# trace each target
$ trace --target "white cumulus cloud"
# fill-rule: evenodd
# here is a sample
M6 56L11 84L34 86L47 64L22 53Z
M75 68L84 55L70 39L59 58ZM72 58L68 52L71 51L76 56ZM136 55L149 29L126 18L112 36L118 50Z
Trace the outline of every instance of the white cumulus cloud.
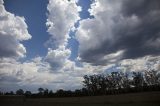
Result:
M80 19L78 11L79 12L81 10L79 6L76 5L76 1L74 0L49 0L49 3L47 7L48 11L48 18L46 24L48 27L48 32L52 35L51 39L53 39L52 42L57 47L62 45L66 45L67 43L67 39L69 38L69 34L70 30L74 29L74 25L76 21L77 22Z
M0 58L11 57L24 57L26 52L26 48L24 46L21 42L22 41L27 40L31 38L31 36L28 32L27 28L27 24L25 23L25 19L24 17L16 16L15 15L11 13L6 11L4 5L3 6L3 1L1 0L0 5Z
M59 48L54 50L50 49L49 48L48 53L46 57L45 56L46 63L47 61L50 65L53 71L56 71L61 69L65 64L69 57L71 53L72 52L68 49L64 49L66 48L63 46L59 47Z

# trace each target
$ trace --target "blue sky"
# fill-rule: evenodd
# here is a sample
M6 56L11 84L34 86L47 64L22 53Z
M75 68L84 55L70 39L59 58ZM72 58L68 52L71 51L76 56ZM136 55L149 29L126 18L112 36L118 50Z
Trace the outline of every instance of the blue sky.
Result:
M25 46L28 52L27 53L27 58L32 58L36 56L42 56L46 55L47 51L47 48L44 47L44 43L49 39L49 35L46 31L47 29L45 24L47 16L46 18L46 16L47 8L46 8L48 1L46 0L38 0L38 3L37 0L5 0L5 8L10 12L15 14L16 15L25 17L26 22L28 26L28 30L31 35L32 35L32 39L27 41L24 41L23 43Z
M21 42L25 45L27 52L26 56L27 55L26 59L31 59L37 56L45 56L47 53L47 45L45 48L45 44L49 39L50 35L48 34L46 25L45 25L47 18L47 8L48 0L13 0L5 0L4 4L7 11L8 11L15 14L15 15L22 16L24 17L28 26L28 30L31 35L32 35L32 39L25 41ZM91 18L91 17L88 11L89 8L91 3L91 0L79 0L78 5L82 7L82 12L81 10L80 15L81 19ZM74 61L78 54L78 44L77 40L73 38L74 39L70 38L68 42L69 42L68 47L71 48L72 52L70 59ZM75 36L75 34L74 32L70 32L70 36ZM78 22L77 23L78 25Z
M136 1L112 0L57 0L0 0L0 78L0 90L5 91L15 90L19 88L26 90L36 91L38 87L45 87L54 90L60 89L73 90L82 87L83 76L87 75L107 73L114 71L126 71L128 72L149 70L153 69L159 72L160 68L160 33L159 29L160 25L159 0L150 1L150 2L142 0L140 2Z

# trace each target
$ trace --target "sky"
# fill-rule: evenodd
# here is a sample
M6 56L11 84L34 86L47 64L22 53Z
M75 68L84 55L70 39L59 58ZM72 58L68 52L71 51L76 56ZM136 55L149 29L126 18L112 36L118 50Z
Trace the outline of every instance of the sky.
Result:
M0 75L0 91L15 91L19 89L29 90L35 93L39 87L51 89L55 91L59 89L70 90L78 89L83 87L82 81L84 75L101 74L105 74L114 71L121 71L125 72L153 70L160 71L160 0L154 0L149 1L143 0L133 0L135 1L127 0L0 0Z

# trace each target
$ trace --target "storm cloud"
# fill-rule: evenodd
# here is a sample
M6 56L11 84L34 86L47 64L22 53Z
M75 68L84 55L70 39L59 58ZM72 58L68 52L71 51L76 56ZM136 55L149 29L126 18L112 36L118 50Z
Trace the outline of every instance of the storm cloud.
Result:
M79 42L79 55L82 61L89 62L95 65L99 64L102 65L113 63L114 63L123 59L134 59L142 57L149 55L156 56L160 54L160 1L158 0L147 1L145 0L133 0L135 1L127 0L118 0L120 1L114 0L100 0L102 1L95 0L95 2L91 5L91 9L89 10L90 14L94 16L94 18L92 19L81 20L80 25L76 34L77 39Z

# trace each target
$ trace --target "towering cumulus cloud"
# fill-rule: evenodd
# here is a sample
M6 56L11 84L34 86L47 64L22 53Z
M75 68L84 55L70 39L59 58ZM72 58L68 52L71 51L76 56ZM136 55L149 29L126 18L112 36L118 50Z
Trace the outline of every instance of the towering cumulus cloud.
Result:
M76 4L76 1L74 0L49 0L49 3L47 8L49 13L48 12L48 17L46 25L48 26L48 31L52 36L52 37L54 44L58 46L63 45L67 43L67 39L69 38L69 31L73 28L74 30L74 26L75 22L76 22L80 19L79 16L78 12L80 11L80 6L79 8Z
M13 14L6 11L3 5L3 0L0 0L0 58L11 57L15 58L20 57L24 57L26 52L26 50L24 46L19 42L30 39L31 37L31 36L28 32L26 22L25 24L25 19L22 17L16 16Z
M159 31L160 25L160 1L158 0L150 0L152 1L141 0L95 0L91 6L91 9L89 9L90 14L94 16L94 18L92 19L86 19L81 21L76 36L79 42L79 54L82 61L88 62L97 65L97 64L104 65L112 63L114 63L123 59L134 59L150 55L151 56L156 56L160 54L160 29Z
M46 57L46 61L50 63L50 65L54 71L55 70L62 68L67 61L67 60L69 57L71 52L70 50L66 48L69 37L69 32L74 29L74 24L80 19L79 15L80 7L77 6L75 0L49 0L49 3L47 8L48 10L48 18L46 24L48 27L48 32L52 35L50 41L54 46L54 48L49 49L48 53Z
M0 30L0 89L5 91L16 90L20 88L27 89L25 88L35 91L38 87L42 86L48 88L56 90L61 88L65 89L69 89L80 88L81 84L82 77L81 76L82 69L76 67L74 62L70 61L68 58L70 57L71 51L66 47L67 45L70 30L74 30L74 24L80 19L78 13L80 9L76 4L75 0L49 0L48 9L48 18L46 24L48 27L48 31L51 36L49 42L55 46L48 48L48 52L46 56L42 57L36 57L26 61L22 62L17 58L25 56L26 50L21 41L30 39L31 37L27 30L27 26L23 17L16 16L10 13L5 10L3 5L3 1L0 1L0 25L1 23Z

